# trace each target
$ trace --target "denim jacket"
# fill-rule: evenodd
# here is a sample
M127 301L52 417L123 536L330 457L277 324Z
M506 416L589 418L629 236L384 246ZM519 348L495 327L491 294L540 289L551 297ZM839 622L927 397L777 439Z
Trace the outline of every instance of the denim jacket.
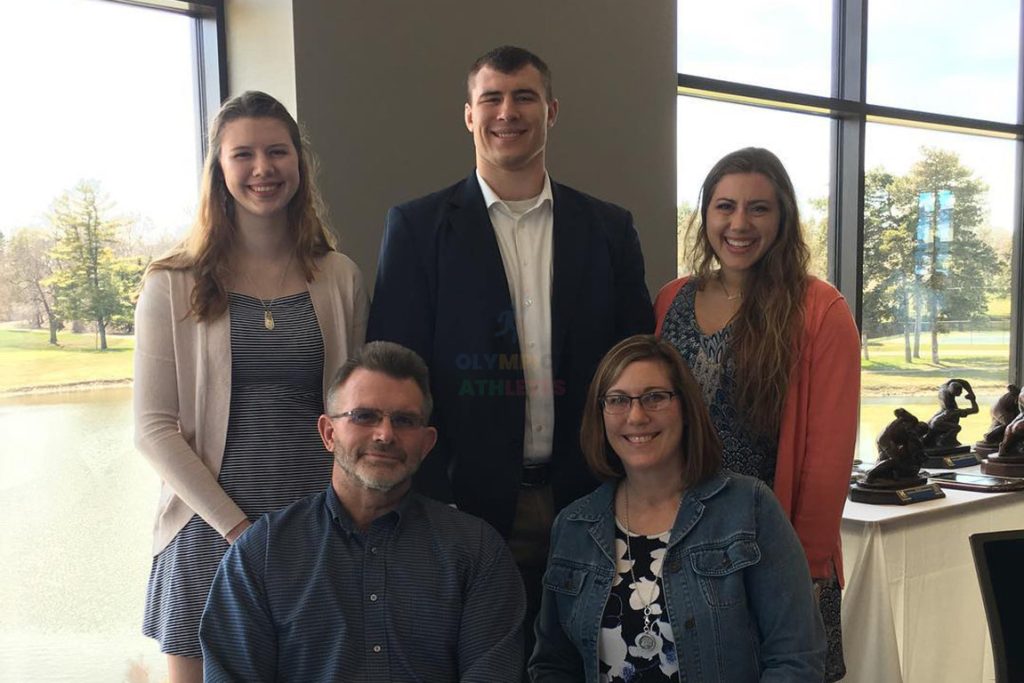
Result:
M678 655L680 681L692 683L747 683L753 681L822 681L826 641L807 563L796 535L770 489L754 478L723 472L685 492L670 535L662 575L665 600ZM574 502L560 513L554 524L541 608L536 624L537 643L528 667L533 681L599 681L598 646L601 622L614 577L614 483L607 483L589 495Z

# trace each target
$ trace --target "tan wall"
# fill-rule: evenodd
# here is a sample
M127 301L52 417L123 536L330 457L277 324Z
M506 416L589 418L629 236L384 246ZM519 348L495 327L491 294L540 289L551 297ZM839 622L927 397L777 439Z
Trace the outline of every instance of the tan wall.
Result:
M296 3L249 0L229 0L228 22L232 92L283 77L278 56L267 56L251 40L263 40L269 27L278 22L276 5L289 4L293 22L295 91L299 117L310 132L322 167L320 183L344 251L354 258L372 284L385 212L391 205L440 188L468 174L473 166L472 138L463 126L464 76L469 64L480 54L502 43L518 44L537 52L553 68L555 93L560 102L559 120L549 139L548 166L553 178L633 210L641 237L652 291L675 275L675 0L525 0L513 5L485 0L302 0ZM233 17L245 17L245 36L234 35ZM239 60L254 60L247 68Z
M291 0L225 0L225 22L227 27L228 77L229 97L247 90L261 90L275 96L294 114L296 113L295 66Z

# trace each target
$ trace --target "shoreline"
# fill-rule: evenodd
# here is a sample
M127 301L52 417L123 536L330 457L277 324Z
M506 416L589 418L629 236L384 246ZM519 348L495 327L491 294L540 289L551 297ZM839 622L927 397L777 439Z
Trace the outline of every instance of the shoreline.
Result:
M33 385L8 389L0 389L0 398L12 398L22 396L48 395L66 393L73 393L96 390L131 387L134 382L131 378L124 379L92 380L55 384ZM866 398L873 399L879 404L897 403L902 400L910 400L930 397L934 397L936 389L925 389L917 388L909 392L900 393L896 387L886 386L861 395L862 400ZM984 391L990 390L1001 395L1006 390L1002 385L998 388L981 385L979 390Z
M22 396L28 396L52 394L71 393L103 389L130 387L133 383L133 379L114 379L112 380L92 380L59 384L37 385L0 390L0 398L8 398Z

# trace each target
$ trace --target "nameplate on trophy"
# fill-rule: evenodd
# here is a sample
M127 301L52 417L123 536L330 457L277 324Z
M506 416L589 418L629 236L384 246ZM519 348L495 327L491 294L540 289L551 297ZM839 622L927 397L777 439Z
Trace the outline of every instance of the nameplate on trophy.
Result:
M945 494L937 484L932 483L914 487L895 490L901 504L911 504L945 497Z
M923 466L927 468L948 469L955 469L977 465L979 462L977 455L971 452L954 454L930 456L925 459Z

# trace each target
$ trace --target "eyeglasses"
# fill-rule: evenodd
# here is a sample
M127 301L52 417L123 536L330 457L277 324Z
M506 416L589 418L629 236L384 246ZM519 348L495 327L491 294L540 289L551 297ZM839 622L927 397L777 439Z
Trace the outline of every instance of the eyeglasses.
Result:
M334 415L327 415L332 419L347 418L351 424L362 427L374 427L380 425L385 416L389 419L393 429L397 431L411 430L425 426L427 420L422 416L416 413L405 411L386 411L368 408L358 408Z
M631 396L623 394L611 394L599 397L598 401L606 414L622 414L629 411L634 401L638 401L645 411L654 412L667 408L670 402L679 392L658 390L650 391L638 396Z

